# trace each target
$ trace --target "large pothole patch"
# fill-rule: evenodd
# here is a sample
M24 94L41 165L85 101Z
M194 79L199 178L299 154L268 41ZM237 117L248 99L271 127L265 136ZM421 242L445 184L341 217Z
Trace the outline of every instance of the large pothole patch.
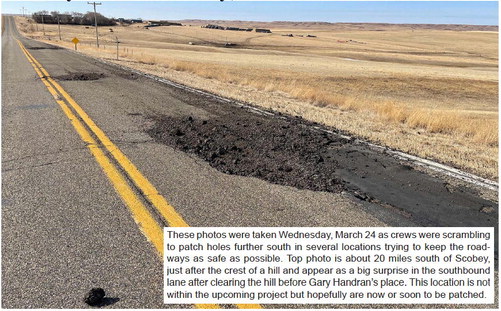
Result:
M338 163L328 153L328 149L340 144L346 143L342 138L336 139L329 135L306 128L299 122L295 120L274 118L263 118L259 115L247 114L231 114L206 120L195 119L191 117L183 118L176 118L165 116L155 118L155 126L149 131L150 135L158 141L175 147L183 151L195 154L206 161L213 167L225 173L260 178L272 183L317 191L339 192L343 190L342 181L334 177Z
M33 50L40 50L47 49L54 50L58 50L62 49L61 47L53 46L44 46L42 47L28 47L28 49Z
M97 80L105 77L105 74L101 73L70 73L70 74L53 77L58 80L65 81L86 81Z

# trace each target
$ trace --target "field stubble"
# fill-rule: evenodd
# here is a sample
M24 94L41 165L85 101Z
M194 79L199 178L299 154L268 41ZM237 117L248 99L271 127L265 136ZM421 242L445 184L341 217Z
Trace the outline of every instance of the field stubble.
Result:
M436 30L404 30L393 27L391 31L336 31L329 29L274 29L274 34L263 34L203 29L199 27L162 27L145 30L138 26L112 27L113 33L108 32L108 27L101 29L101 48L97 49L93 43L93 30L80 26L63 26L63 41L56 41L57 25L46 25L46 31L51 37L50 42L25 21L17 19L20 30L29 36L72 49L69 40L76 36L81 40L79 51L211 92L324 124L389 147L451 165L497 181L498 151L498 129L497 32L467 32ZM122 43L119 50L120 60L116 61L116 49L112 42L117 35ZM316 38L280 36L287 33L315 34ZM220 47L227 41L237 44L236 48Z

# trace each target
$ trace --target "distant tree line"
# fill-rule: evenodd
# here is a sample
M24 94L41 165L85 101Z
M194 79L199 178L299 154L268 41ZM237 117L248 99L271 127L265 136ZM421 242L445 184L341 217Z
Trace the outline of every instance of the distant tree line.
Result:
M84 14L77 12L73 12L69 13L67 12L62 14L57 11L50 12L43 10L32 14L33 20L38 23L54 24L58 24L58 17L61 24L86 25L94 25L95 18L94 16L95 12L88 12ZM98 13L96 13L97 22L98 26L111 26L116 25L116 20L108 18Z

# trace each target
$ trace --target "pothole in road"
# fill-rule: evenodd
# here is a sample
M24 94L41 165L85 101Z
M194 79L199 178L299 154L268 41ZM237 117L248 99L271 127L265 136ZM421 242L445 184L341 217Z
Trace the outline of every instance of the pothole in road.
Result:
M165 116L154 118L155 125L148 133L158 141L175 147L183 151L195 154L206 161L213 167L228 174L256 177L277 184L318 191L339 192L343 190L343 182L334 177L338 163L326 153L328 149L340 144L345 144L344 140L331 137L323 133L310 130L306 128L298 121L267 118L251 114L233 113L207 120L200 120L192 117L182 118L176 118Z
M41 50L46 49L57 50L62 49L61 47L53 46L49 46L45 47L28 47L28 49L33 50Z
M67 81L86 81L97 80L105 77L106 76L102 73L72 73L70 74L53 77L58 80Z

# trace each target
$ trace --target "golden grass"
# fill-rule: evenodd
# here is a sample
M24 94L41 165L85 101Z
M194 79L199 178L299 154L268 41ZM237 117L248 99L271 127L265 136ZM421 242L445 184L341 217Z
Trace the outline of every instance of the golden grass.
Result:
M412 128L418 128L426 130L432 133L440 133L458 135L473 136L475 142L491 145L498 145L498 135L497 122L486 122L482 120L473 120L452 110L446 111L440 111L436 109L411 109L400 103L393 101L363 98L327 92L312 83L306 83L299 79L281 80L261 79L251 79L247 76L239 75L220 67L191 62L160 60L150 56L141 55L137 57L131 56L129 57L145 64L159 64L173 70L190 72L205 78L231 83L251 86L263 91L278 91L285 92L296 98L303 100L320 107L333 106L343 109L361 112L366 111L372 111L387 121L403 123Z
M82 40L79 51L112 60L116 52L110 39L116 34L124 38L119 55L122 63L174 79L183 83L280 111L300 115L308 119L341 129L391 147L450 164L490 178L497 179L498 128L497 33L480 33L425 30L412 33L401 31L374 32L364 31L336 33L327 29L316 30L316 40L283 38L279 33L292 30L278 30L277 34L269 35L228 32L190 27L163 27L147 31L140 28L114 27L114 33L101 35L106 48L96 49L92 44L92 32L80 26L64 26L68 37L78 36ZM214 37L223 33L229 37L228 41L241 43L242 49L228 49L216 46L222 42ZM340 44L332 39L353 39L366 44ZM34 33L30 27L21 25L20 29L40 39L40 33ZM49 24L46 29L54 39L55 33ZM72 48L68 42L52 42L56 44ZM257 92L262 95L259 101L254 100ZM188 38L195 45L187 45ZM477 45L469 44L475 38ZM293 100L303 104L291 104ZM241 90L250 90L247 94Z

